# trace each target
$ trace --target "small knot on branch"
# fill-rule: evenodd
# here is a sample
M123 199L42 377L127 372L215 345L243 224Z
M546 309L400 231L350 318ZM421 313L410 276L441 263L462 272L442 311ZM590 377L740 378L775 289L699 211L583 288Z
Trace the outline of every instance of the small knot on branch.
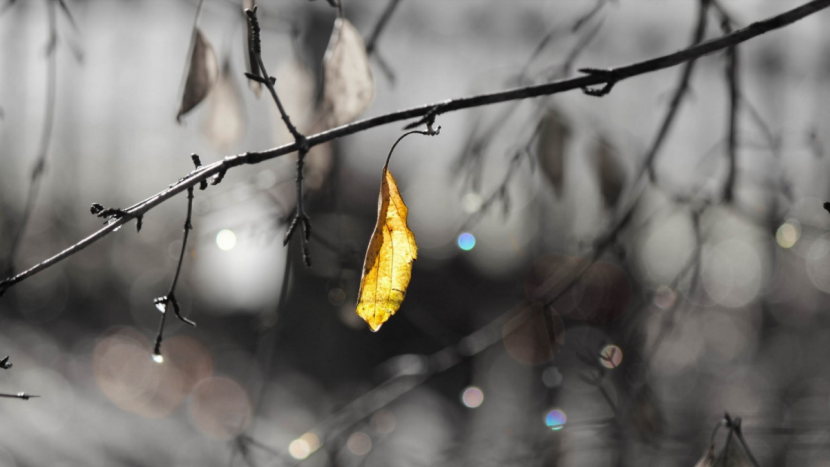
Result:
M404 128L404 130L410 130L418 127L422 125L426 125L430 132L432 130L431 128L435 121L435 119L440 112L442 106L436 105L431 108L421 119L413 123L408 124Z
M610 93L615 84L620 80L615 69L580 68L578 71L586 74L590 76L598 76L605 79L605 84L600 88L596 89L587 87L583 87L582 90L586 95L597 97L602 97Z
M92 203L90 209L90 213L105 220L104 224L110 224L122 218L131 219L136 219L136 227L137 231L141 231L143 220L143 215L132 214L124 210L117 208L106 208L98 203Z
M7 356L0 360L0 368L5 369L11 369L13 365L9 360L11 356Z

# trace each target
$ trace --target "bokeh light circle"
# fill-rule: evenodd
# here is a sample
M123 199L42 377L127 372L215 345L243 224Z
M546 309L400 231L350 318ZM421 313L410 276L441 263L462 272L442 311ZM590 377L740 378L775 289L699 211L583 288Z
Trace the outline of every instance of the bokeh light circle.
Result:
M214 377L202 381L194 389L190 401L189 410L192 422L202 433L213 439L224 440L231 439L241 433L250 423L252 416L252 409L251 402L246 390L234 380L224 377Z
M546 414L545 419L545 425L555 431L562 429L566 423L567 419L566 414L560 409L552 409Z
M474 386L470 386L465 389L462 393L461 400L464 405L469 408L477 408L481 406L483 402L484 398L483 391L479 388Z
M610 369L617 368L621 363L623 359L623 352L618 346L614 345L607 345L601 350L599 360L601 365L606 368Z
M223 251L230 251L236 246L237 240L236 236L234 232L230 230L221 230L216 237L216 243L218 248Z
M470 233L464 233L460 234L457 241L459 248L465 251L470 251L475 247L476 241L474 236Z
M348 438L347 445L348 450L353 454L359 456L365 456L371 451L372 445L371 437L365 433L360 431L354 433Z

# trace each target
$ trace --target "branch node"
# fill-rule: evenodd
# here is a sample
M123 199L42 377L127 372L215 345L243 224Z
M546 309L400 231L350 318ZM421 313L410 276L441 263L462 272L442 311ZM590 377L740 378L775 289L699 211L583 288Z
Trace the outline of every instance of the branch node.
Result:
M590 76L599 76L605 79L605 84L600 88L596 89L587 87L587 86L581 88L584 94L595 97L602 97L610 93L614 86L619 80L616 70L612 69L580 68L578 71L586 74Z
M11 369L13 365L9 360L11 356L7 356L0 360L0 368L5 369Z

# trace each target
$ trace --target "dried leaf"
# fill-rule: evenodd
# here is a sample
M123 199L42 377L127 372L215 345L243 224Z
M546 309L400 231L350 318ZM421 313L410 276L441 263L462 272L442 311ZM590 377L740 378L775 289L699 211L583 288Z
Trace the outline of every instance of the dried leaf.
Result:
M563 116L555 108L550 108L540 122L540 132L537 145L537 155L542 172L551 184L557 197L561 197L563 191L564 183L565 152L570 136L570 128Z
M329 126L338 126L352 122L370 106L374 96L374 83L363 39L359 32L346 18L338 18L335 23L324 60L324 103Z
M204 127L204 131L210 142L220 150L226 150L243 135L245 127L245 116L241 94L236 83L229 61L225 61L220 77L211 95L209 112Z
M293 124L302 132L307 133L314 113L316 90L314 74L298 57L284 62L277 70L275 87L286 113L290 116ZM270 106L274 129L275 145L281 145L294 142L294 138L288 130L276 106Z
M247 15L245 15L247 27L245 30L246 37L243 43L246 48L244 55L246 63L246 71L251 74L257 76L261 76L260 70L256 60L255 54L252 50L253 34L253 30L251 22ZM249 79L248 82L249 88L253 91L257 98L261 95L262 89L262 83ZM253 0L243 0L242 5L243 10L253 10L257 3Z
M594 151L594 156L598 174L600 191L606 208L611 210L616 206L624 187L626 179L626 173L624 168L618 159L617 154L614 148L605 138L601 137L595 144Z
M701 459L695 465L695 467L713 467L715 460L715 447L714 443L711 443Z
M510 315L502 329L503 344L509 355L518 362L529 365L534 365L544 363L552 359L564 343L564 336L565 330L564 323L560 315L550 307L546 307L540 301L531 303L524 303L511 310Z
M408 209L401 197L391 173L384 164L382 176L381 191L378 202L378 219L366 254L358 297L357 314L367 322L373 331L378 331L383 323L387 321L400 307L411 278L412 263L417 257L417 247L414 236L407 226Z
M192 43L190 60L180 108L177 115L177 121L181 121L181 117L188 113L197 105L204 100L215 83L218 76L218 63L214 50L200 29L196 28Z
M712 467L753 467L753 464L750 460L742 447L734 434L730 430L725 446L718 456L718 457Z

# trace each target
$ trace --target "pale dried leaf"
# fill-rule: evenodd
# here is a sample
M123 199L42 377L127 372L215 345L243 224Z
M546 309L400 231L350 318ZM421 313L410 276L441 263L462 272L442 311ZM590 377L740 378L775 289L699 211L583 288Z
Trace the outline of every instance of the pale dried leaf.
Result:
M344 18L338 18L335 23L324 60L324 103L329 126L338 126L352 122L368 108L374 98L374 82L371 72L363 38L354 26Z
M209 111L204 128L205 134L210 142L218 149L224 151L241 138L244 133L246 123L242 97L237 85L229 62L225 60L220 77L211 95Z
M219 70L216 55L212 47L200 29L196 28L191 47L190 61L189 65L180 108L177 115L177 121L204 100L217 80Z
M594 155L599 181L600 191L606 208L613 209L617 204L625 186L626 176L625 170L618 158L618 155L614 147L604 138L600 137L595 143L594 150Z
M294 58L281 65L276 72L276 81L275 88L285 110L294 125L301 132L306 133L313 122L316 90L314 75L299 58ZM278 146L294 142L294 138L288 130L275 105L270 107L274 129L274 142Z
M540 132L537 144L537 155L542 172L551 184L557 198L562 196L564 185L564 181L566 149L570 138L570 128L563 116L555 108L550 108L540 122Z

